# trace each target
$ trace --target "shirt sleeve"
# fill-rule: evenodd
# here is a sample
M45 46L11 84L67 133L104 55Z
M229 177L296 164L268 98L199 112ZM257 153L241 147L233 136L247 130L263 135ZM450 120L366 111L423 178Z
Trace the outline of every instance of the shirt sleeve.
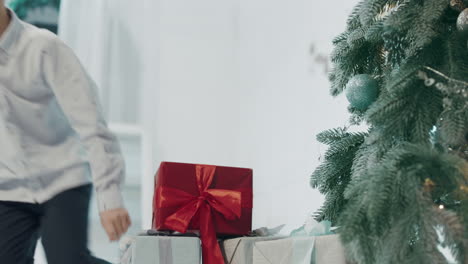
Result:
M125 165L118 140L114 134L110 131L104 118L94 82L87 73L72 50L57 38L53 40L43 52L42 67L43 77L46 83L51 89L71 126L79 136L87 152L98 203L99 212L123 207L123 200L121 194L121 185L123 181L125 172Z

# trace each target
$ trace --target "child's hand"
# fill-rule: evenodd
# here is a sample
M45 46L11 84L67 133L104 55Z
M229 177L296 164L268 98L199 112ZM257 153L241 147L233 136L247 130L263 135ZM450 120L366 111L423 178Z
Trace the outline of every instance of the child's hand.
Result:
M131 223L130 217L127 210L123 208L118 208L120 209L116 209L105 211L100 213L101 223L107 234L110 240L113 241L119 240L122 235L126 233Z

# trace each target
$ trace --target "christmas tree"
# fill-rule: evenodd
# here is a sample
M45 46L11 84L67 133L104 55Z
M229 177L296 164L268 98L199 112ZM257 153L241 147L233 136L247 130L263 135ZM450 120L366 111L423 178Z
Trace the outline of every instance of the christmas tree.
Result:
M369 131L360 133L350 132L348 128L333 129L320 133L317 137L319 141L329 145L324 161L311 176L311 185L325 194L325 203L316 216L317 220L329 220L337 226L349 257L359 264L382 263L448 263L447 259L439 250L441 246L448 247L458 263L468 263L468 45L468 1L464 0L363 0L354 9L347 22L347 29L333 41L335 47L332 57L334 68L330 74L331 94L335 96L344 92L350 102L350 125L366 123Z

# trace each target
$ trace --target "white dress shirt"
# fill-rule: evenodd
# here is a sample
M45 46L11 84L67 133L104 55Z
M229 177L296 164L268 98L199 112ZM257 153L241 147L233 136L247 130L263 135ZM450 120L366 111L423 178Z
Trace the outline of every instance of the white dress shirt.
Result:
M66 190L93 182L96 190L99 210L103 211L123 207L120 188L125 172L125 166L118 141L108 128L97 96L95 84L90 78L72 51L53 33L35 27L20 20L10 9L11 21L7 29L0 37L0 200L33 203L42 203Z

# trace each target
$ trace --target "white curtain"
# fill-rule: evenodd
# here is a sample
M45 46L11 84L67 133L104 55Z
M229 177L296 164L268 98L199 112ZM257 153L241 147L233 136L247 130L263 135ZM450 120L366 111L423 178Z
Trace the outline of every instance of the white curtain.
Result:
M254 227L271 226L286 223L289 230L301 224L307 215L321 205L323 197L309 187L309 176L318 164L318 158L325 149L315 141L315 135L322 130L344 125L347 121L346 102L343 98L334 101L329 95L323 57L331 51L331 39L344 29L347 15L356 1L335 0L331 1L293 0L231 0L227 1L211 0L62 0L59 35L75 49L92 76L100 86L101 98L112 121L139 124L147 136L149 147L146 151L147 167L142 176L143 228L150 226L153 174L159 162L164 160L250 167L254 169Z

